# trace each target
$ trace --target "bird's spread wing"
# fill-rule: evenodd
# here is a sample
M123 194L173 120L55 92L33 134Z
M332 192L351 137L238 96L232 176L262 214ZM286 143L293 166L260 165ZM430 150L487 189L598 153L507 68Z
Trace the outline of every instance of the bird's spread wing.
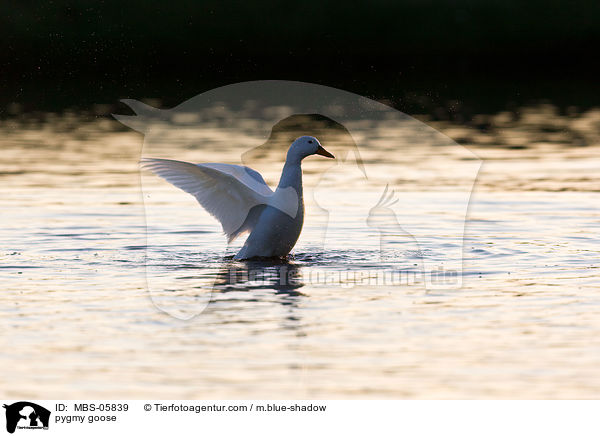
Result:
M201 167L214 169L230 175L234 177L244 184L250 187L257 192L265 196L269 196L273 194L273 192L267 184L260 173L248 167L244 166L230 164L216 163L208 163L204 164L197 164L197 166Z
M142 168L149 170L184 191L193 195L200 204L204 208L221 223L224 232L230 241L245 231L251 231L257 219L257 207L266 204L273 193L259 173L249 168L242 166L218 163L202 164L194 164L175 160L144 158L140 163ZM249 212L254 208L253 214Z

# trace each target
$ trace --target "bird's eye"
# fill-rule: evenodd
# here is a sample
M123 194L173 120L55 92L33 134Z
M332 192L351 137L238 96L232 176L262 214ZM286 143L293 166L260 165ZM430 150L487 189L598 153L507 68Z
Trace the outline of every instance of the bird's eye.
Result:
M314 142L311 140L309 140L308 143L311 144Z

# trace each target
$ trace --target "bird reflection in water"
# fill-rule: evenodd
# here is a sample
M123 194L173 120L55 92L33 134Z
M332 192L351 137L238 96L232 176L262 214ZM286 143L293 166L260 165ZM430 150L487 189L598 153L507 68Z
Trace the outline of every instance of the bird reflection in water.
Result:
M222 293L236 291L269 290L273 290L277 294L286 295L292 297L305 296L298 290L304 286L301 276L301 267L294 263L284 260L277 260L267 259L242 262L226 261L217 275L213 288L213 292L220 292Z
M307 296L298 290L306 284L302 281L301 266L286 260L276 260L270 259L241 262L235 262L229 257L217 275L213 288L212 298L207 310L210 311L219 310L219 303L225 298L229 304L237 300L241 304L270 301L279 304L288 308L287 312L280 320L282 329L293 331L295 336L301 337L306 335L303 328L302 320L297 311L299 300ZM237 311L237 317L241 316L244 311Z

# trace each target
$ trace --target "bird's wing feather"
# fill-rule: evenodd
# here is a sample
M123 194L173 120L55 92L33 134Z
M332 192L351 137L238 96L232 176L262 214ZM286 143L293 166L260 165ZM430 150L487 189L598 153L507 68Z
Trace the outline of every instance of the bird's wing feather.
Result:
M230 241L245 231L251 231L257 220L248 214L256 206L267 203L269 198L273 193L259 173L246 167L226 164L194 164L180 161L163 159L145 158L140 163L142 168L149 170L179 188L195 197L200 204L204 208L221 223L224 232Z
M267 184L261 174L255 170L245 166L219 163L207 163L205 164L196 164L199 166L214 169L223 172L232 176L259 193L266 196L270 196L274 193Z

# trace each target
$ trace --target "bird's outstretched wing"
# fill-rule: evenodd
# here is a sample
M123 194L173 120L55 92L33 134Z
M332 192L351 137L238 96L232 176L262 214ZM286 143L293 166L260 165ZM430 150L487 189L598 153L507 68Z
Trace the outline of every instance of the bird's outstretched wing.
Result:
M179 188L195 197L202 207L219 221L229 242L245 231L251 231L257 219L257 209L252 209L267 204L273 193L259 173L247 167L220 163L198 164L166 159L145 158L140 161L141 168L149 170Z

